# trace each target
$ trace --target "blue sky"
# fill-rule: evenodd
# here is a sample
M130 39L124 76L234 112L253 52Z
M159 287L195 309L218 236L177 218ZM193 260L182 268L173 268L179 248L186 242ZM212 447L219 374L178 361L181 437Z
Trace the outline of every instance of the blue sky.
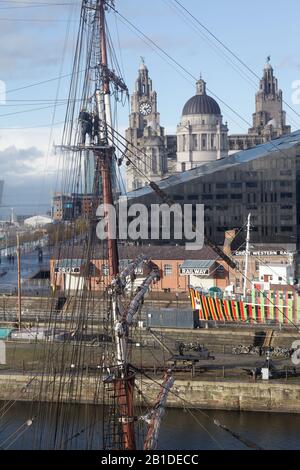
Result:
M70 73L79 14L79 1L61 0L62 6L54 6L59 0L48 1L53 6L37 6L10 0L0 2L0 79L4 81L8 91L6 104L0 106L0 172L6 183L4 203L8 205L18 205L17 212L44 212L52 190L59 189L55 184L56 157L52 153L52 144L59 142L62 123L64 119L64 106L58 106L54 114L53 101L39 102L34 100L66 99L68 91L68 78L16 91L11 90ZM254 97L259 81L238 65L235 59L224 57L224 51L202 30L198 30L180 12L174 0L116 0L116 8L197 78L202 73L209 89L240 114L244 120L240 119L220 103L224 118L228 123L230 132L245 132L251 121L254 110ZM229 47L260 76L266 59L269 54L286 101L300 114L300 105L292 104L292 83L300 79L299 30L300 3L295 0L288 0L280 7L273 1L261 2L257 0L242 2L235 0L204 2L197 0L180 0L184 5L208 28ZM125 77L129 90L133 89L141 56L145 57L154 86L157 92L162 125L170 132L175 132L184 103L194 94L195 86L192 79L172 66L126 26L111 12L108 17L111 34L116 41L117 53L125 72ZM128 106L119 109L119 127L124 130L128 123ZM300 127L300 118L287 109L289 123L295 128ZM26 206L30 203L35 204L40 203L34 209ZM35 108L50 106L49 108L31 111ZM55 125L51 131L52 121Z

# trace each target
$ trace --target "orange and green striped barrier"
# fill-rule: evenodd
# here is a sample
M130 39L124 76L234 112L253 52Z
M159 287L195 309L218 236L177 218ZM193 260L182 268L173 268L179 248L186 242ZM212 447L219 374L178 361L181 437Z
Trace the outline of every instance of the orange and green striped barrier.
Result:
M276 290L265 293L254 291L252 293L252 302L248 303L241 300L240 301L227 299L223 299L204 294L196 289L190 287L190 296L193 310L199 311L199 320L210 320L222 322L259 323L265 323L270 320L275 320L280 323L287 324L291 322L300 324L300 305L299 298L296 291L280 291Z

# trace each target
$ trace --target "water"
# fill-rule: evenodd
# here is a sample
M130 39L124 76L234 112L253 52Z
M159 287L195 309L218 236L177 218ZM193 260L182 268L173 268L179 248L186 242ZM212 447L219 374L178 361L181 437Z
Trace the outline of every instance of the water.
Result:
M21 274L22 290L23 292L27 291L41 294L43 290L38 287L34 288L29 286L28 280L33 276L41 269L49 268L49 263L50 257L48 253L44 252L42 263L38 258L38 254L36 250L31 252L22 254L21 261ZM8 258L3 255L3 249L2 251L2 257L0 253L1 262L0 267L0 272L7 272L0 279L0 289L1 293L16 293L17 287L17 277L18 271L16 254L13 262L9 262Z
M194 410L188 411L168 409L162 427L159 442L159 449L166 450L214 450L221 449L244 450L246 446L224 431L216 427L213 423L214 418L231 430L265 449L280 450L300 450L299 432L300 426L300 415L294 414L260 413L221 411L206 411L210 419L202 415L200 411ZM16 403L9 411L1 421L0 434L0 447L21 450L36 448L38 443L39 448L47 449L52 447L48 442L53 438L55 431L55 411L51 412L50 407L42 403L40 412L46 419L39 425L37 421L30 427L23 426L25 422L31 415L31 403ZM93 407L87 407L79 405L63 405L59 412L66 434L56 436L58 442L64 442L65 447L75 449L102 449L102 410L101 406ZM93 426L87 427L87 419L90 424L94 422L96 431L91 433ZM78 431L85 430L75 437ZM66 443L70 436L74 437Z

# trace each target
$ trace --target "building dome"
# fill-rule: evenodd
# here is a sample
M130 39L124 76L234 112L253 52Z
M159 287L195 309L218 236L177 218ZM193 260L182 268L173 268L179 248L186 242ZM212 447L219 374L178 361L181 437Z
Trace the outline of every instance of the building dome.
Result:
M221 111L219 106L217 102L211 97L205 94L206 95L196 95L189 100L185 105L183 109L182 115L221 115Z
M183 109L182 116L190 115L221 115L221 111L219 106L217 102L211 97L206 94L206 82L201 79L196 83L197 90L197 94L189 100L185 105Z

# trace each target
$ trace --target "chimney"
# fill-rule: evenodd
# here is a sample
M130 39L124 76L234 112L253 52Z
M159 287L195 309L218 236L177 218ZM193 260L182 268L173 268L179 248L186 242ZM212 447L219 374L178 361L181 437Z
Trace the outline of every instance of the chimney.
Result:
M223 248L224 253L228 256L232 255L231 254L231 245L234 239L235 239L237 229L233 229L225 232L225 238Z

